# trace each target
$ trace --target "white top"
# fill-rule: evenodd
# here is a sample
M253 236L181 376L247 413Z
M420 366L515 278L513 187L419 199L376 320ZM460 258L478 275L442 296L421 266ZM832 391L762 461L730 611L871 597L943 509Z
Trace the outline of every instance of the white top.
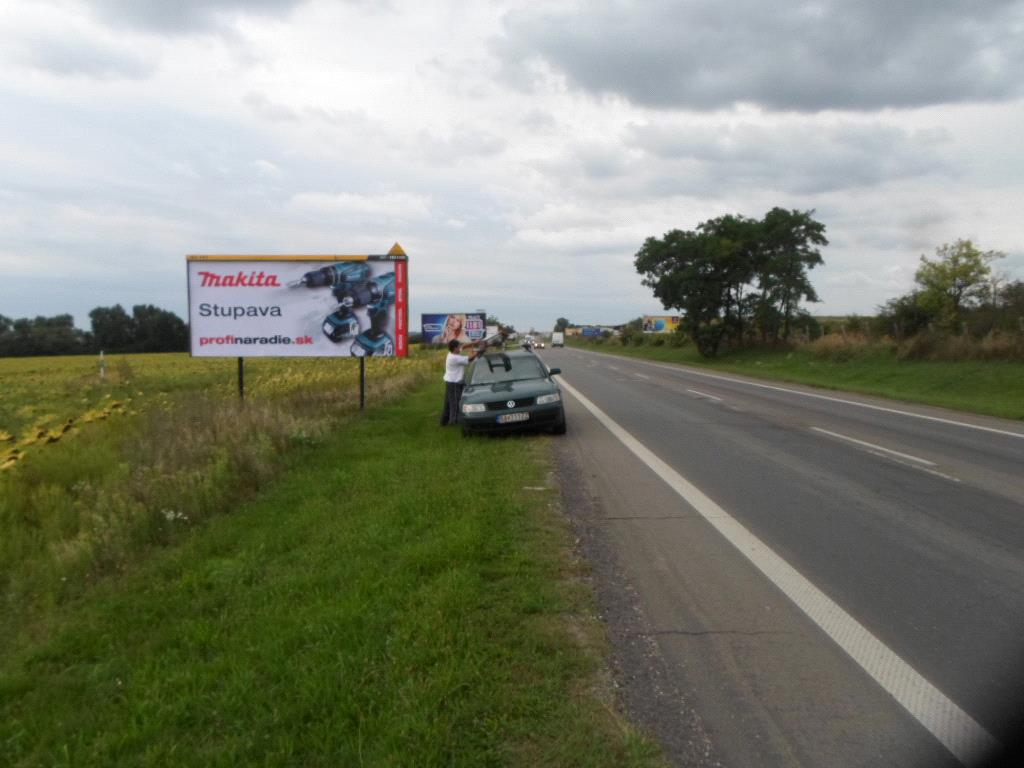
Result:
M446 358L445 367L444 382L459 383L463 382L466 367L470 361L470 357L449 352Z

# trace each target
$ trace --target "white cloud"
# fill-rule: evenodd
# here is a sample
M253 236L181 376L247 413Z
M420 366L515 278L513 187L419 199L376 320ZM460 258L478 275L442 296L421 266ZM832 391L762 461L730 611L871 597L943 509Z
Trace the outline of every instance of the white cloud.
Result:
M260 159L253 162L258 173L262 176L275 178L282 176L282 171L279 166L268 160Z
M324 193L309 192L296 194L288 204L293 210L307 214L406 221L428 219L431 213L429 200L422 196L401 193L370 195L363 195L348 193Z

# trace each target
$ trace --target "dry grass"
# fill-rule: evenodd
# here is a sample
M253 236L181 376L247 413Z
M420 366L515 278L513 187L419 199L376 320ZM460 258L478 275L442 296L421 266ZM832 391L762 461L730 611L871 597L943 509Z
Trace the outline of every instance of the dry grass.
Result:
M1024 361L1024 334L1014 333L993 333L979 339L966 335L954 335L932 332L923 332L900 342L888 338L874 339L862 333L829 334L799 347L814 357L832 362L845 362L872 357L894 355L897 360L960 362L965 361Z
M817 358L834 362L846 362L878 354L880 352L890 352L893 346L884 342L873 341L864 334L847 333L845 334L832 334L826 335L805 344L801 348Z
M897 351L897 357L902 360L978 361L1001 360L1024 361L1024 334L1014 333L992 333L980 339L964 335L953 336L939 333L920 333L899 344Z

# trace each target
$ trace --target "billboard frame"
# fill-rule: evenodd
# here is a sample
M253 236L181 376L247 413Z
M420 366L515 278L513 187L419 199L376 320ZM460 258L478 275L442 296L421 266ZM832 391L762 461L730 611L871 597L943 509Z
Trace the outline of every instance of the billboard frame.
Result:
M407 357L409 352L408 340L409 332L408 257L397 241L386 254L190 254L186 256L186 284L189 313L189 336L190 356L196 357L195 330L193 319L192 263L231 263L254 262L280 263L309 262L317 263L368 262L389 262L394 264L392 283L385 293L385 300L390 300L393 313L393 338L372 324L369 331L361 330L358 339L384 336L387 342L394 341L394 353L388 357ZM374 354L376 350L362 342L357 345L354 340L348 349L349 355L360 360L360 410L365 410L365 358ZM266 274L254 271L247 277L241 272L236 276L226 276L232 281L224 287L282 287L273 275L274 283L265 283ZM237 356L239 397L244 399L244 356ZM283 355L260 354L261 357L345 357L340 354ZM201 357L234 357L235 355L211 355ZM375 301L382 295L376 287ZM368 312L372 305L364 304ZM316 287L328 285L324 281ZM384 303L378 300L377 307Z

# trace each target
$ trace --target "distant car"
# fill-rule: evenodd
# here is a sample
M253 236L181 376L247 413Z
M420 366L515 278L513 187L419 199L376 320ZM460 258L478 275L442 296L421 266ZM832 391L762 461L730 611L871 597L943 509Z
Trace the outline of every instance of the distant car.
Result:
M467 372L466 383L460 404L460 421L464 434L541 429L548 429L554 434L565 434L566 423L560 387L551 378L561 372L559 368L548 369L537 357L527 351L517 350L495 354L487 354L476 360Z
M543 341L537 341L535 345L536 348L540 349L544 349L545 345Z

